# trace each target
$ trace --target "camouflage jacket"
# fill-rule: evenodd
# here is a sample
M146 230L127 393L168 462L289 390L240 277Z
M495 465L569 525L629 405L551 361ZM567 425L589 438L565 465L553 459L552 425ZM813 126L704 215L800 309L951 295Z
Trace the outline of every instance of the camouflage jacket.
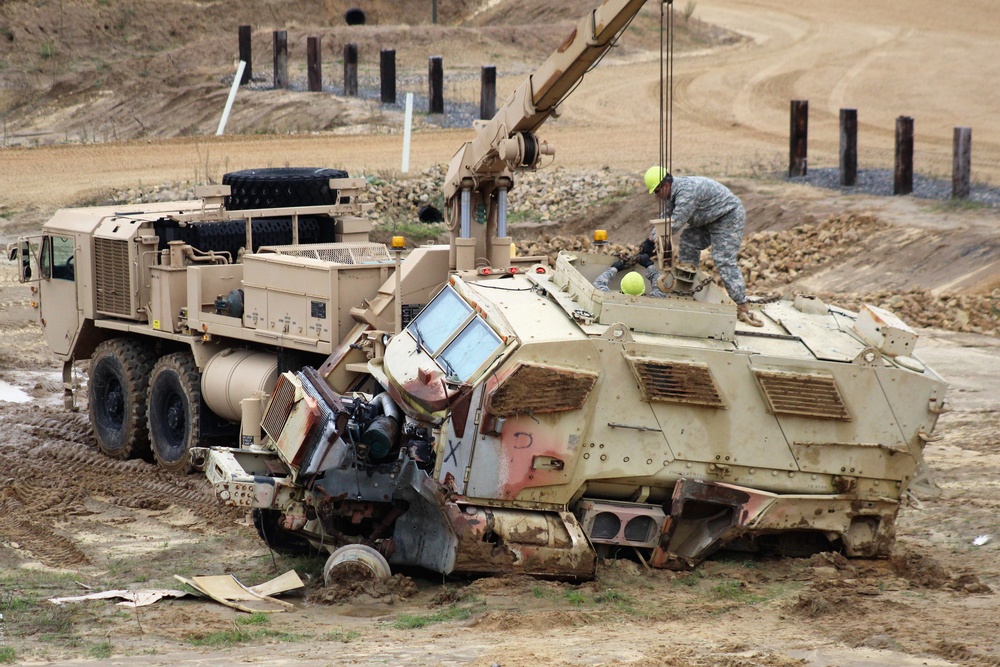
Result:
M672 231L677 232L686 224L698 227L713 223L735 210L742 207L741 201L728 188L714 180L703 177L676 177L672 184L670 200L665 204L666 215L672 218Z

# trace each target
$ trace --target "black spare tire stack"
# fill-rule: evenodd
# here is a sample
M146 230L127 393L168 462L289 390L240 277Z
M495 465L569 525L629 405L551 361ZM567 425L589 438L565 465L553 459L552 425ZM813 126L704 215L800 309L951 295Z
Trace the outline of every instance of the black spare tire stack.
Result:
M329 183L330 178L348 178L348 173L342 170L325 168L266 168L231 172L224 175L222 183L231 187L231 194L225 198L225 207L229 210L238 210L328 205L337 203L337 190L330 190Z

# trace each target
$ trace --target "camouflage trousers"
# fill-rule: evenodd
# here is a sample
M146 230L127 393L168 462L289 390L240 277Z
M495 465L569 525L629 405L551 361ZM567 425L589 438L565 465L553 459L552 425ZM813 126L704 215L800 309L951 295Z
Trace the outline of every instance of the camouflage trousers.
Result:
M698 267L701 251L710 246L716 269L731 299L738 304L747 301L745 281L737 264L737 257L742 241L746 218L744 207L739 207L727 215L709 224L701 226L686 225L680 235L678 258L680 262L691 264Z

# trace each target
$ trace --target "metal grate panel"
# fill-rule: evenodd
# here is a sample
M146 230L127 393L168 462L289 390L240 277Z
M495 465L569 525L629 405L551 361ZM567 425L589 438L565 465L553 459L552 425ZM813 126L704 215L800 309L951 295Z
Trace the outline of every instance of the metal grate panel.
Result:
M543 413L577 409L582 408L597 380L597 374L566 370L559 368L524 363L518 366L490 395L488 404L490 412L498 416L511 416L517 414Z
M287 380L284 375L279 375L278 379L267 407L261 425L263 430L268 435L272 442L276 442L285 426L294 403L296 389L295 385Z
M352 265L361 264L375 264L392 263L393 259L385 245L377 243L363 242L351 242L347 243L271 246L260 248L260 252L272 252L278 254L316 259L332 263Z
M129 245L127 240L95 238L96 304L97 311L102 314L129 317L135 317L132 299L130 276Z
M835 380L832 376L757 370L755 374L760 384L771 411L776 414L788 414L829 419L850 420L851 418L844 404Z
M690 404L721 408L725 406L713 377L707 365L690 363L657 361L629 358L646 400Z

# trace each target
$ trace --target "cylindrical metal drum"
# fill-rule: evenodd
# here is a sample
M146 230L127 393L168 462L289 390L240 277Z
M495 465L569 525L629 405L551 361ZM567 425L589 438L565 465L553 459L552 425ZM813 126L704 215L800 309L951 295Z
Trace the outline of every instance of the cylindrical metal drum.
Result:
M277 380L278 364L276 355L252 350L226 350L211 358L203 370L201 383L202 395L209 408L221 417L238 422L241 418L240 401L258 391L270 393L273 389Z

